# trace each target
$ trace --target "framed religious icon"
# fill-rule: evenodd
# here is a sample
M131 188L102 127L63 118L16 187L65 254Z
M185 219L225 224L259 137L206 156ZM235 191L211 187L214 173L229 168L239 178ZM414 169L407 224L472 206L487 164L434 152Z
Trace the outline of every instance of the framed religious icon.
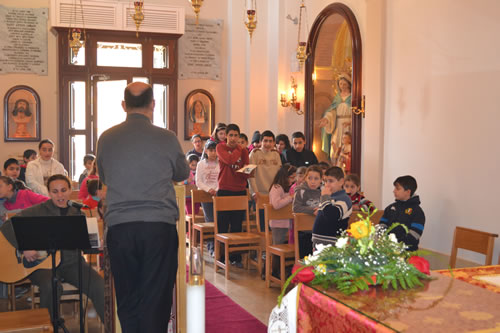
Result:
M40 141L40 99L35 90L27 86L20 85L10 88L4 97L4 141Z
M185 115L184 119L185 127L184 134L185 132L185 140L189 140L193 135L198 134L202 137L203 140L209 139L214 127L215 117L215 104L213 96L207 91L202 89L198 89L190 92L187 96L185 102Z

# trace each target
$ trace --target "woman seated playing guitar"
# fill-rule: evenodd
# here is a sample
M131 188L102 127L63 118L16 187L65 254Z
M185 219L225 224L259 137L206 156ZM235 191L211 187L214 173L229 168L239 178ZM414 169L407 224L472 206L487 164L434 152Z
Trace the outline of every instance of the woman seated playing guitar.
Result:
M65 175L57 174L50 177L47 181L48 192L50 200L44 202L33 206L22 211L16 216L66 216L83 215L78 208L68 206L68 202L71 194L71 182ZM103 278L82 259L82 281L83 293L87 295L92 301L97 312L103 323L104 313L104 283ZM57 273L58 277L64 279L64 281L78 287L78 259L81 254L76 250L61 250L61 262L57 269ZM39 269L27 276L31 281L40 288L40 307L48 308L52 317L52 302L51 269ZM4 236L13 246L17 247L17 244L10 219L0 229ZM39 255L39 251L23 251L23 254L27 261L32 262L38 259ZM58 297L62 292L62 287L58 281Z

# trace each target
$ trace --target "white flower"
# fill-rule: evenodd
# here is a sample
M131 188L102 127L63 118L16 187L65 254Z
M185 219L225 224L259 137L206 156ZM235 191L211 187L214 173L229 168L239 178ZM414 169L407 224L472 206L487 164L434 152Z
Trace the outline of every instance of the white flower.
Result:
M392 242L397 243L398 243L398 241L396 235L394 233L390 233L389 236L389 238Z
M316 244L316 251L313 252L313 253L314 256L318 256L321 252L328 248L332 246L331 244L326 245L320 244Z
M318 255L312 255L304 257L304 261L306 265L310 265L313 262L317 260L318 260Z
M344 248L347 244L348 242L348 238L346 237L342 237L344 238L339 238L336 243L337 244L335 244L337 248Z

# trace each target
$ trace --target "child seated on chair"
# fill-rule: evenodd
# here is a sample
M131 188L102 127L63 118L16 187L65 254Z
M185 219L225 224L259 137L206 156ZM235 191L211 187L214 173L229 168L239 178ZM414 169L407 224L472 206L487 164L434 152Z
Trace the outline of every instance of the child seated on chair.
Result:
M289 192L290 187L294 182L296 175L296 167L289 164L284 164L278 171L272 182L272 183L269 189L269 201L273 208L277 210L282 208L292 203L294 197ZM288 232L291 220L287 219L285 220L270 220L269 225L272 231L272 236L273 244L283 244L287 243L288 237Z
M186 185L196 185L196 173L197 165L199 161L199 157L195 154L192 154L187 156L187 160L190 170L190 174L188 179L184 181L185 186ZM190 214L189 215L193 214L192 210L191 197L186 197L186 203L185 208L186 214ZM198 214L199 213L200 205L201 204L197 203L195 205L195 210L194 214Z
M320 204L313 228L312 241L315 249L318 244L328 245L327 244L335 245L338 237L348 226L348 221L352 211L352 204L350 199L343 188L344 182L344 173L340 167L331 167L325 172L324 179L325 183L321 191L321 200Z
M314 215L316 215L320 201L321 191L320 187L322 179L322 171L320 167L316 165L309 166L306 171L304 183L297 187L295 191L292 209L294 213L304 213ZM289 243L299 242L299 253L301 258L306 255L312 253L312 249L311 232L299 232L297 240L290 236Z
M102 182L98 179L91 179L87 181L87 187L89 195L82 203L86 205L91 209L97 208L99 203L103 196L102 187Z
M349 196L352 202L353 211L358 211L362 208L368 212L372 212L376 208L371 201L365 198L363 194L360 193L360 181L359 177L355 174L350 174L345 177L344 189Z
M29 189L25 183L25 182L20 179L19 180L20 174L20 169L21 171L20 165L18 160L14 158L10 158L5 161L4 166L4 176L11 177L15 184L15 187L19 190L25 189Z
M88 191L87 186L88 181L92 179L98 179L99 177L97 171L97 165L96 160L92 161L92 168L90 172L87 177L85 177L80 185L80 187L78 195L78 199L82 200L82 201L86 199L89 195Z
M23 182L18 183L10 177L6 176L0 176L0 200L4 199L2 206L0 210L0 219L3 220L5 219L5 212L12 211L19 211L28 208L32 206L49 200L49 197L35 193L26 188L20 187L17 186Z
M218 188L218 178L220 170L219 163L217 157L216 149L217 143L207 139L204 150L204 154L201 161L197 165L195 180L198 189L202 190L208 193L212 196L216 195ZM207 222L214 222L213 211L213 203L211 202L201 203L206 223Z
M408 232L401 226L396 227L390 232L395 234L399 242L403 242L408 246L407 251L414 251L418 250L419 241L424 229L425 220L425 216L420 204L419 196L414 194L417 188L416 179L409 175L397 177L393 184L395 186L393 191L396 201L390 205L384 210L384 214L380 220L380 224L388 228L397 223L407 226Z
M23 161L24 163L20 165L20 174L18 178L18 179L24 181L22 182L26 182L25 176L27 164L37 158L37 152L32 149L28 149L23 152Z
M93 164L95 160L95 155L91 154L87 154L86 156L85 154L83 161L85 169L79 177L79 185L80 187L85 178L87 178L91 172L93 167Z

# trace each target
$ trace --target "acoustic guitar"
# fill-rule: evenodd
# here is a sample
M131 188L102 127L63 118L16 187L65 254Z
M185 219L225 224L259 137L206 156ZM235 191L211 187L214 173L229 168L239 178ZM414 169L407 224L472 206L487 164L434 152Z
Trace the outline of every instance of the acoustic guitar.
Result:
M33 272L39 269L52 269L52 259L49 258L46 251L39 251L39 259L33 262L28 262L6 239L2 232L0 232L0 282L9 283L14 283L24 279ZM56 267L60 264L61 259L60 252L56 251Z

